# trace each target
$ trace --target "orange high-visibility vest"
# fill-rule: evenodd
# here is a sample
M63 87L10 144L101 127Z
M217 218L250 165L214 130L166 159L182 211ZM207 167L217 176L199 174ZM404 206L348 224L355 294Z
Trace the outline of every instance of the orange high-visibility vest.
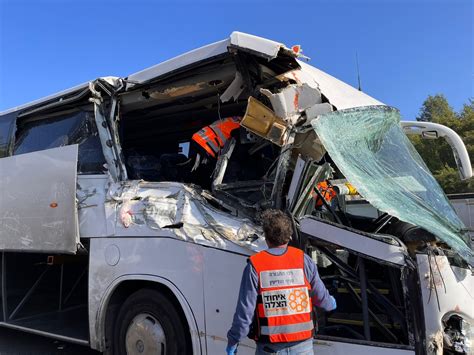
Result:
M334 188L326 181L323 181L318 183L316 187L321 193L321 194L329 205L333 199L338 196ZM313 191L312 195L313 197L316 201L316 207L320 208L323 204L323 202L317 193Z
M314 327L312 315L312 303L309 293L312 288L304 273L304 253L300 249L289 247L283 255L273 255L266 251L260 252L250 257L250 261L255 269L258 276L258 293L256 311L256 319L255 340L272 343L302 341L313 337L313 331Z
M193 135L192 139L198 144L212 157L216 158L218 153L224 146L227 141L231 136L232 131L240 127L240 123L241 117L234 116L232 117L228 117L224 119L216 121L208 126L204 127Z

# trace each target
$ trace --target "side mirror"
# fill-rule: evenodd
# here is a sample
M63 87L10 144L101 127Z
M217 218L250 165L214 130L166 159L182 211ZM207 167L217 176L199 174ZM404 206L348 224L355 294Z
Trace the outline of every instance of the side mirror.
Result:
M454 157L457 165L461 180L467 180L473 176L471 162L465 145L457 133L453 130L443 125L431 122L413 121L401 121L400 124L405 133L406 134L419 135L425 139L436 139L441 137L445 139L452 148Z

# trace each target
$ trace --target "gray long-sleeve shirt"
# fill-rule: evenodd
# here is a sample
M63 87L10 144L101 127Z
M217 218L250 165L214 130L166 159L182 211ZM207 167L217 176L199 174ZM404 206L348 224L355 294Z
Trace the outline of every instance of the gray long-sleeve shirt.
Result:
M243 273L237 305L231 328L227 334L229 346L233 346L247 335L255 313L258 291L258 277L256 271L250 262L246 266ZM310 296L313 301L313 305L323 308L327 311L332 311L335 307L335 300L329 293L319 276L316 264L313 261L308 255L304 255L304 271L307 279L311 286ZM272 248L267 250L271 255L282 255L286 250L286 248Z

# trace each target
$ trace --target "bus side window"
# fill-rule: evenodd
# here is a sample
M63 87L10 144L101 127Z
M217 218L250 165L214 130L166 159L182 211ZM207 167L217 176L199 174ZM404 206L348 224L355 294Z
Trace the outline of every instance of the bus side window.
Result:
M0 159L9 155L9 148L11 143L11 139L14 127L16 114L11 114L0 117Z
M42 120L29 120L23 123L19 122L14 150L14 155L22 154L49 149L75 144L79 144L78 169L78 173L83 174L90 174L103 173L105 161L100 141L95 124L93 113L81 111L80 112L58 117L41 119Z

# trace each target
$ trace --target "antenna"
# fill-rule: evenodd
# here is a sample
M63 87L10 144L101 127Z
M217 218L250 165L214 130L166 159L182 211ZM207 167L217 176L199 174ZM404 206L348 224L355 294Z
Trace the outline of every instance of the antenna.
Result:
M361 86L360 73L359 66L358 53L356 50L356 65L357 69L358 85L358 90L361 91L362 91Z

